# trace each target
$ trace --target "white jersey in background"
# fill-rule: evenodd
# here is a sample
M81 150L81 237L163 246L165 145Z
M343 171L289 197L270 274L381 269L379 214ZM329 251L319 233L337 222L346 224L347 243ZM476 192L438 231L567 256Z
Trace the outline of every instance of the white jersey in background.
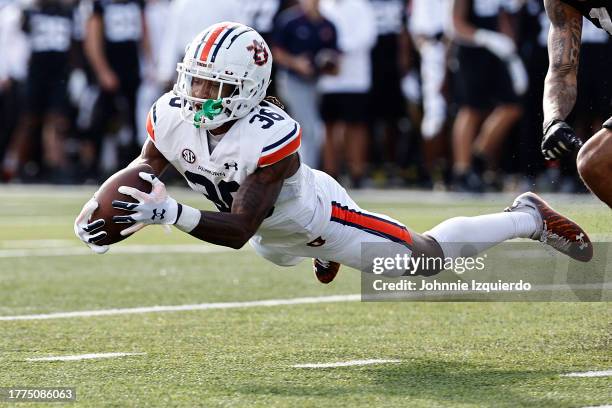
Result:
M416 36L433 37L437 37L444 32L445 28L449 23L451 16L451 0L412 0L409 14L408 29L412 35Z
M344 0L340 1L322 0L321 5L321 13L335 25L338 37L338 46L342 54L340 60L339 73L335 75L324 75L320 78L318 86L320 91L324 93L358 93L369 92L371 85L371 50L375 45L378 34L375 17L372 6L365 0Z
M223 21L231 21L242 22L245 17L238 0L205 1L199 0L173 0L166 21L165 35L160 48L161 49L157 75L158 80L163 83L173 81L176 75L176 63L183 58L185 47L197 34L210 25Z

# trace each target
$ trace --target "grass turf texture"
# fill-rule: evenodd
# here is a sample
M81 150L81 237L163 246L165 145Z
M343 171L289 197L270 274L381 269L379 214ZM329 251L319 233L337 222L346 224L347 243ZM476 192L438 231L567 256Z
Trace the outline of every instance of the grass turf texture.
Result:
M607 303L340 303L179 312L34 321L0 321L0 386L75 386L79 406L263 406L450 406L529 406L575 407L612 404L612 378L564 378L559 373L612 369L612 310ZM200 254L113 254L113 248L108 255L0 258L0 315L10 315L145 306L274 299L359 293L359 274L345 267L332 285L319 285L306 262L294 268L275 267L248 250ZM89 194L80 189L66 193L32 189L0 191L0 255L3 250L37 247L37 240L50 240L44 246L80 247L72 233L72 220ZM357 199L365 208L395 217L421 232L448 217L498 211L510 202L496 197L421 203L416 200L385 202L381 191L377 200ZM595 234L612 232L610 210L584 196L558 206ZM118 245L125 246L141 244L195 244L199 241L177 231L167 236L160 228L152 227ZM102 352L146 352L145 356L66 362L26 362L25 358ZM293 364L334 362L372 358L401 359L402 363L355 367L319 369L292 368ZM202 208L206 205L195 194L176 194L176 198ZM17 406L42 406L24 403Z

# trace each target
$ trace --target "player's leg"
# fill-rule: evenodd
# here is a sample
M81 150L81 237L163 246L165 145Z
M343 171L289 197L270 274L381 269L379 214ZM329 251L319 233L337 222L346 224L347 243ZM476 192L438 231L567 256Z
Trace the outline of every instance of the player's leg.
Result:
M612 208L612 189L610 185L610 180L612 176L612 117L605 122L603 129L590 138L580 150L577 157L577 165L579 173L584 182L595 195Z
M253 248L258 255L271 262L277 265L286 267L290 266L294 266L307 258L295 256L284 253L280 250L274 250L274 248L261 245L259 241L259 237L254 237L249 240L249 243Z
M540 241L575 259L582 261L589 261L592 256L592 247L587 234L579 225L551 208L547 203L534 193L529 192L521 195L515 199L514 203L503 212L473 217L456 217L443 222L425 233L436 240L442 248L445 257L455 258L465 256L473 256L504 241L516 238L529 238Z
M474 153L480 155L491 155L495 156L498 152L503 142L511 129L520 118L522 114L522 110L519 104L504 104L495 108L483 123L479 135L474 144Z
M516 91L506 63L493 55L489 55L490 70L494 75L488 78L488 94L496 106L483 122L473 146L474 169L480 176L487 170L495 170L499 159L499 154L502 146L509 133L522 116L521 97Z

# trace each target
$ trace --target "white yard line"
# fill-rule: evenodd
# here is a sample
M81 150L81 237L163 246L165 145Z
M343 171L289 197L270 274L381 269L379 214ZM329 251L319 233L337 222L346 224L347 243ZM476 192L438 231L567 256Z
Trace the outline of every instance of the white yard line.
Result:
M92 359L99 359L120 357L127 356L135 356L144 355L147 353L97 353L95 354L83 354L79 355L57 356L30 358L25 360L31 362L52 361L74 361Z
M297 368L333 368L338 367L359 366L372 365L377 364L396 363L400 363L402 360L392 359L370 359L366 360L354 360L342 362L326 363L299 364L291 366Z
M19 250L28 249L53 248L62 248L73 247L76 241L72 239L26 239L22 240L0 240L0 248L5 249L21 249Z
M118 315L152 313L186 311L203 310L226 309L281 306L286 305L314 304L321 303L346 302L359 301L362 295L356 294L350 295L341 295L318 297L308 297L288 299L276 299L239 302L213 303L194 304L188 305L158 306L115 309L110 309L39 314L10 316L0 316L0 321L44 320L81 317L88 317Z
M581 407L584 408L612 408L612 405L602 405L598 406L593 406Z
M612 370L604 370L602 371L597 371L577 372L560 375L563 377L605 377L612 376Z
M106 255L113 254L157 254L180 253L213 253L235 251L231 248L201 244L187 244L183 245L130 245L113 247L108 251ZM43 248L27 249L29 248L0 250L0 258L49 257L76 256L96 256L90 249L84 245L77 247L51 248Z

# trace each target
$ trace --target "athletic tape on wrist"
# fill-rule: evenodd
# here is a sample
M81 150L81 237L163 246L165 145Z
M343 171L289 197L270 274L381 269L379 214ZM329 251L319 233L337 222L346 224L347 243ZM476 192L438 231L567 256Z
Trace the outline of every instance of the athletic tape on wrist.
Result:
M201 212L198 210L189 206L178 203L177 218L175 225L178 229L184 232L190 233L199 223L201 218Z

